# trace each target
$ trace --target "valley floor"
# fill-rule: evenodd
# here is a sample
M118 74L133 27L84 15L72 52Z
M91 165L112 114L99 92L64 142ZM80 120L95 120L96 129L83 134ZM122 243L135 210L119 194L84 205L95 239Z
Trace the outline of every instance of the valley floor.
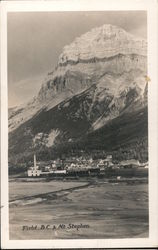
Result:
M125 238L148 237L148 187L147 178L127 178L122 181L114 179L101 179L93 178L93 179L65 181L61 180L54 180L47 182L41 179L34 181L26 181L15 179L10 180L9 186L10 196L9 218L10 224L10 239L73 239L116 238Z

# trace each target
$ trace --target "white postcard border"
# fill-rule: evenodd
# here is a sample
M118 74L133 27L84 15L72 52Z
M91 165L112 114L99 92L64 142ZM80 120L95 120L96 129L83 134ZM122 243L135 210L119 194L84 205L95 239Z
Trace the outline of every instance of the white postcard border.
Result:
M2 248L14 249L29 248L90 248L139 247L156 247L158 243L157 237L158 233L158 171L157 162L158 164L158 149L157 145L158 139L158 100L157 65L157 0L96 0L56 0L54 1L26 1L22 2L16 1L2 2L1 5L1 72L1 200L2 198L1 207L1 229ZM8 91L7 86L7 12L14 11L14 12L19 11L94 11L113 10L146 10L148 17L148 75L151 80L148 91L149 100L148 104L149 134L149 213L149 238L117 239L70 240L9 240L9 226L8 203L8 110L7 95Z

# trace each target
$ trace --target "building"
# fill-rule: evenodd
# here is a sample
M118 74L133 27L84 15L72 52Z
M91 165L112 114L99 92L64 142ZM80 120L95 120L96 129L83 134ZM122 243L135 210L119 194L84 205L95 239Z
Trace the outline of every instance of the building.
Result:
M121 161L119 165L121 166L119 167L126 168L135 168L140 166L140 164L138 160L134 159L128 159L130 160L125 160Z
M110 167L113 166L112 159L112 155L107 155L106 159L101 159L99 162L97 166L103 169L104 168Z
M36 169L33 167L29 169L28 172L28 177L35 176L33 177L37 176L40 176L41 174L41 170L37 169Z
M29 177L34 176L32 177L39 176L41 175L41 171L37 165L36 162L36 156L34 153L34 166L30 168L29 168L27 172L28 176Z

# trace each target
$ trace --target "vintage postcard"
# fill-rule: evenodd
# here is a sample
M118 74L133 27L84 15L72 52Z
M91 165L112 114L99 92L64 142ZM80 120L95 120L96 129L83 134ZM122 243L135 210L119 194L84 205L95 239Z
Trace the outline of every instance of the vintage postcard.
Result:
M1 70L2 74L1 83L1 142L2 204L1 208L2 220L2 248L89 248L132 247L156 247L158 243L156 237L158 232L157 199L158 178L157 159L157 124L157 48L157 1L122 1L87 1L3 2L1 6L1 46L2 58Z

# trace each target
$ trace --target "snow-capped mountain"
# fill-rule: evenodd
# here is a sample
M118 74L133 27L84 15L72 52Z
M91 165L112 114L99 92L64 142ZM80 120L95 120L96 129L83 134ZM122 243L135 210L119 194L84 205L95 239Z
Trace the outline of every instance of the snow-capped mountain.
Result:
M146 108L147 102L147 88L145 78L147 70L147 42L143 39L137 38L118 27L110 25L105 25L93 29L80 37L76 38L70 45L65 46L60 56L56 67L52 72L48 73L46 81L42 84L41 88L37 96L25 106L10 110L9 115L10 147L15 150L10 150L11 154L17 154L19 149L19 140L23 144L20 150L25 151L27 147L31 144L32 136L34 137L40 133L47 146L52 147L56 144L60 144L64 142L74 142L91 133L107 125L111 121L123 115L131 113L135 113ZM28 137L27 144L23 143L21 138ZM18 144L17 151L15 144L15 139Z

